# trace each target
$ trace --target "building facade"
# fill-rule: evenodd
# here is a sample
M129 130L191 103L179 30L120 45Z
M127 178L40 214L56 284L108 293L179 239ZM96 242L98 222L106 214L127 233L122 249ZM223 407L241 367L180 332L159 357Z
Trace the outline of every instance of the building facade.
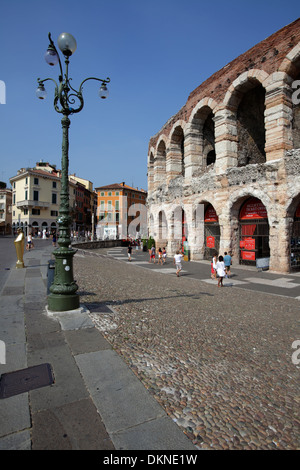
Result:
M0 235L12 235L12 190L6 188L6 184L0 182Z
M191 93L186 103L149 142L148 161L148 215L149 233L159 245L167 245L170 254L182 246L182 242L187 241L191 259L209 259L215 251L222 254L226 251L232 253L234 263L257 265L263 260L274 271L289 272L300 267L300 18L280 30L228 64L209 78Z
M30 231L34 236L45 231L48 235L57 231L58 227L57 219L59 211L61 184L61 172L53 165L41 161L37 163L35 168L23 168L19 170L16 176L9 179L12 186L12 223L13 233L16 233L18 228L22 229L26 236ZM75 191L76 185L70 181L69 191L70 201L70 211L73 211L75 206Z
M132 237L130 238L137 238L144 236L141 229L147 225L145 214L147 195L146 190L130 187L123 182L95 188L97 195L97 238L102 239L111 238L111 239Z
M83 235L90 234L90 238L94 234L95 228L95 224L97 209L97 193L93 189L93 183L90 181L79 177L75 174L69 175L69 180L76 184L75 199L75 205L76 209L74 217L74 230Z

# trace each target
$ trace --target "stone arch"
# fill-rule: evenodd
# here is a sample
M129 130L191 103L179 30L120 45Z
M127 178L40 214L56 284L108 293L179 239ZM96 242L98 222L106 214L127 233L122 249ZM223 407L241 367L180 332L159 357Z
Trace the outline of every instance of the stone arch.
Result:
M148 175L147 173L148 181L148 191L152 191L154 188L153 189L154 177L154 170L155 150L152 146L151 148L148 157L148 166L147 164L148 170Z
M265 207L267 212L267 219L270 231L269 232L269 240L272 235L272 223L276 217L275 215L276 209L269 196L262 191L254 190L246 188L243 190L237 190L231 195L224 209L222 216L231 221L227 228L227 232L225 236L228 238L226 247L231 251L235 260L240 259L240 248L239 244L240 240L240 222L239 217L241 208L246 201L252 197L260 200Z
M187 176L196 176L201 173L207 166L214 163L216 159L215 132L215 113L218 107L218 103L211 98L205 97L204 99L200 100L194 108L189 119L189 121L186 127L186 172Z
M295 270L300 271L300 191L298 194L294 195L287 208L286 213L287 244L288 248L287 253L290 260L290 270Z
M160 185L165 181L166 173L167 148L166 144L167 140L165 136L163 134L159 139L156 146L154 160L154 183L155 187L159 186Z
M290 76L290 77L295 78L295 75L297 75L297 70L299 69L300 59L300 43L298 43L287 55L283 60L280 65L278 69L279 71L284 72Z
M269 78L269 74L265 71L256 69L251 70L243 73L231 84L226 93L224 99L224 105L229 108L236 110L240 101L242 94L248 89L253 88L253 84L258 82L265 87L265 81Z
M177 176L185 176L185 132L186 122L182 120L178 120L173 126L170 132L169 137L168 143L167 166L167 171L169 180Z
M244 166L250 163L264 163L266 160L266 154L265 150L266 142L265 119L265 111L266 93L265 84L269 77L267 73L256 69L243 73L233 82L225 96L224 102L234 113L236 125L237 147L237 166Z

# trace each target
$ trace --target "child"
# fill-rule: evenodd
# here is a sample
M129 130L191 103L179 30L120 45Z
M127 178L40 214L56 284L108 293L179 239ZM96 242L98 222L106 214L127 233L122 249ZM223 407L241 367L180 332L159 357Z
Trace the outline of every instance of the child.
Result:
M223 256L219 256L219 259L216 265L217 272L218 278L218 287L223 287L223 278L224 278L226 273L225 270L225 265L223 260Z
M183 255L177 250L175 255L174 258L173 262L176 266L177 269L176 274L178 278L179 276L179 274L182 269L182 267L181 263Z

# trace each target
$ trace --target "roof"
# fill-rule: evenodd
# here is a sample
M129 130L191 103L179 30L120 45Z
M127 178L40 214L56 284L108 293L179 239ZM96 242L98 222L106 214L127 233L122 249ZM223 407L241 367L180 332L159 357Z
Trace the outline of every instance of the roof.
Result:
M126 183L114 183L116 184L112 184L95 188L95 190L110 190L115 189L120 190L124 190L124 189L146 193L146 191L141 188L142 189L135 188L125 184Z

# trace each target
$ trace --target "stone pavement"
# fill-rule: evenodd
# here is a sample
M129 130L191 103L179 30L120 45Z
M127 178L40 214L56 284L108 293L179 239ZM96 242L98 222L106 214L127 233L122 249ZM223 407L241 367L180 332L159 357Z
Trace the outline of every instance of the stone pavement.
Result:
M257 271L252 268L232 267L233 277L225 281L226 287L218 288L215 281L211 283L209 263L184 263L181 277L177 279L171 258L165 266L149 265L147 253L133 251L133 261L128 263L125 248L116 248L108 250L79 250L74 259L75 276L80 286L81 300L89 310L89 316L116 352L128 365L169 416L188 437L197 449L299 449L299 387L300 353L293 348L294 341L300 340L299 319L299 276Z
M47 279L48 261L53 250L49 241L36 240L34 249L24 255L25 269L12 269L0 296L0 345L2 354L0 368L0 450L7 450L57 450L61 449L104 450L194 450L195 446L155 399L95 326L88 311L84 306L78 311L52 315L46 311ZM98 303L98 310L113 313L105 304ZM42 367L46 364L50 364L51 378ZM22 378L15 372L21 370ZM6 352L3 359L3 344ZM38 370L32 366L41 366Z

